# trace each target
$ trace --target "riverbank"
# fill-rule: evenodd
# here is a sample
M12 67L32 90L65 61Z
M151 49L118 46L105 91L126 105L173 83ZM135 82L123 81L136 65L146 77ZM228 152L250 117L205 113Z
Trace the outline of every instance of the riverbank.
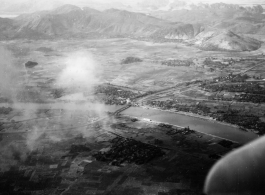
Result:
M171 111L166 111L161 109L157 109L146 107L131 107L121 112L121 114L127 115L133 117L144 118L148 119L162 123L174 125L182 127L189 127L194 130L200 132L229 140L232 140L241 144L245 144L259 137L251 132L247 132L243 131L236 127L232 125L225 124L211 119L202 117L202 116L198 117L192 114L192 116L188 113L179 113ZM12 108L22 109L33 108L54 110L58 110L63 109L76 111L87 110L92 110L96 106L92 104L47 104L43 105L35 104L25 104L21 103L19 104L12 105ZM106 112L114 112L123 106L117 106L99 105L100 108ZM24 120L29 118L23 118Z
M146 107L130 107L130 108L120 113L123 115L127 115L133 117L141 118L159 122L162 123L174 125L182 127L190 127L190 129L200 132L229 140L232 140L241 144L245 144L259 137L251 132L247 132L243 131L236 127L231 125L221 123L214 120L209 120L205 118L199 117L190 116L186 114L173 112L171 111L167 111L159 109L155 109Z
M242 130L240 126L224 122L220 121L217 120L213 118L208 116L204 116L189 112L178 111L170 110L164 110L156 107L140 106L141 107L145 109L153 109L161 111L165 111L167 112L174 113L187 116L193 117L205 120L208 120L212 122L217 123L224 125L226 125L230 127L237 128L241 131L243 131L257 134L259 136L255 131L248 129L246 129Z
M150 119L137 117L133 117L129 115L122 115L129 118L134 118L140 121L142 121L152 123L157 125L161 124L161 122L152 120ZM200 133L206 135L216 138L223 140L226 140L234 143L239 144L239 142L232 140L221 137L206 133L202 132L197 130L191 129L192 130ZM171 125L173 127L184 129L187 127L176 125L175 125L168 123L162 123L166 125Z

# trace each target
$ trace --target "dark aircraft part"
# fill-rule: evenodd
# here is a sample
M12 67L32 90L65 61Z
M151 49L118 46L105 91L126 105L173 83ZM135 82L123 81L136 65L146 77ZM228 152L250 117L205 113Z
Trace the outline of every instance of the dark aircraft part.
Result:
M263 137L246 145L230 153L223 158L215 164L209 173L206 180L204 188L204 192L208 195L219 195L223 194L236 195L243 195L247 194L251 195L253 194L257 195L261 194L265 194L265 137Z

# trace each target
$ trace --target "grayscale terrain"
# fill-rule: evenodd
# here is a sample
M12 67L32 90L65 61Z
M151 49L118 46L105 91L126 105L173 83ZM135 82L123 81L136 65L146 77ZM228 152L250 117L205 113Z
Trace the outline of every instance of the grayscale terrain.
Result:
M262 172L252 177L252 167L255 173L262 169L262 141L251 143L265 134L265 16L264 12L265 0L244 1L154 0L121 1L91 0L45 0L1 0L0 17L0 195L19 194L36 195L40 194L73 195L77 194L112 195L148 195L247 194L264 194L264 181Z

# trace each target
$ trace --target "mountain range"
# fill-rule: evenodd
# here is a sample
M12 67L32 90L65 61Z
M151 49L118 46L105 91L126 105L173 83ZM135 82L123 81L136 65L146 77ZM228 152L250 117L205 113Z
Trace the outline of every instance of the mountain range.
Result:
M29 14L23 14L13 19L0 19L0 27L2 30L0 34L2 38L43 38L61 36L59 37L68 36L84 36L87 34L97 33L98 35L136 37L155 37L160 38L168 36L172 37L172 35L175 39L192 38L202 31L201 25L195 25L171 22L153 17L142 13L136 13L123 10L113 9L102 11L100 11L86 7L82 8L72 5L65 5L50 11L42 11Z
M252 7L244 7L237 5L231 4L217 3L215 4L206 4L192 5L187 9L174 10L164 11L155 11L151 12L151 15L158 18L173 22L195 23L199 23L205 25L203 26L219 29L231 30L235 33L250 34L265 34L265 17L263 8L260 4Z
M81 8L73 5L67 4L51 10L41 11L27 14L23 14L13 19L0 18L0 40L23 38L34 39L65 38L75 37L78 38L85 38L93 36L98 37L121 37L138 38L159 39L171 41L176 40L188 41L201 48L207 47L208 49L238 51L246 51L258 49L262 43L254 39L243 36L240 34L263 34L265 29L265 21L262 7L258 6L251 8L245 8L235 5L217 4L209 6L196 6L193 8L197 12L192 12L189 10L181 10L170 12L154 12L151 14L133 12L117 9L110 9L101 11L87 7ZM172 14L172 13L182 15L174 19L166 18L166 14ZM208 13L206 10L216 10ZM156 15L164 13L163 17ZM224 47L225 44L230 46Z

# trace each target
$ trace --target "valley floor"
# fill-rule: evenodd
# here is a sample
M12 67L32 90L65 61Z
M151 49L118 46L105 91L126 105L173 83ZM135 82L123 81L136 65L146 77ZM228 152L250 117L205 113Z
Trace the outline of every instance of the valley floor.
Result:
M247 131L256 137L265 133L264 126L265 99L264 101L265 58L262 54L265 46L254 52L207 52L179 43L157 43L128 39L77 40L45 40L32 41L28 40L2 41L2 46L12 53L9 57L15 68L13 79L17 87L10 87L9 93L0 91L0 188L2 194L127 194L155 194L159 195L182 194L201 194L204 180L211 166L226 153L242 145L231 141L195 131L188 122L184 125L149 122L148 117L139 117L125 116L128 110L113 115L112 113L125 106L152 108L185 114L217 121L239 127L238 132ZM78 71L80 78L85 79L85 86L93 83L92 88L65 87L64 82L59 82L61 78L68 79L75 71L69 70L66 64L78 67L82 60L76 60L76 51L81 52L86 63L94 72L88 76L96 81L86 78ZM143 60L130 63L122 63L129 56ZM36 66L28 68L24 64L29 61L37 62ZM158 155L147 155L148 151L157 151ZM16 96L10 96L14 91Z

